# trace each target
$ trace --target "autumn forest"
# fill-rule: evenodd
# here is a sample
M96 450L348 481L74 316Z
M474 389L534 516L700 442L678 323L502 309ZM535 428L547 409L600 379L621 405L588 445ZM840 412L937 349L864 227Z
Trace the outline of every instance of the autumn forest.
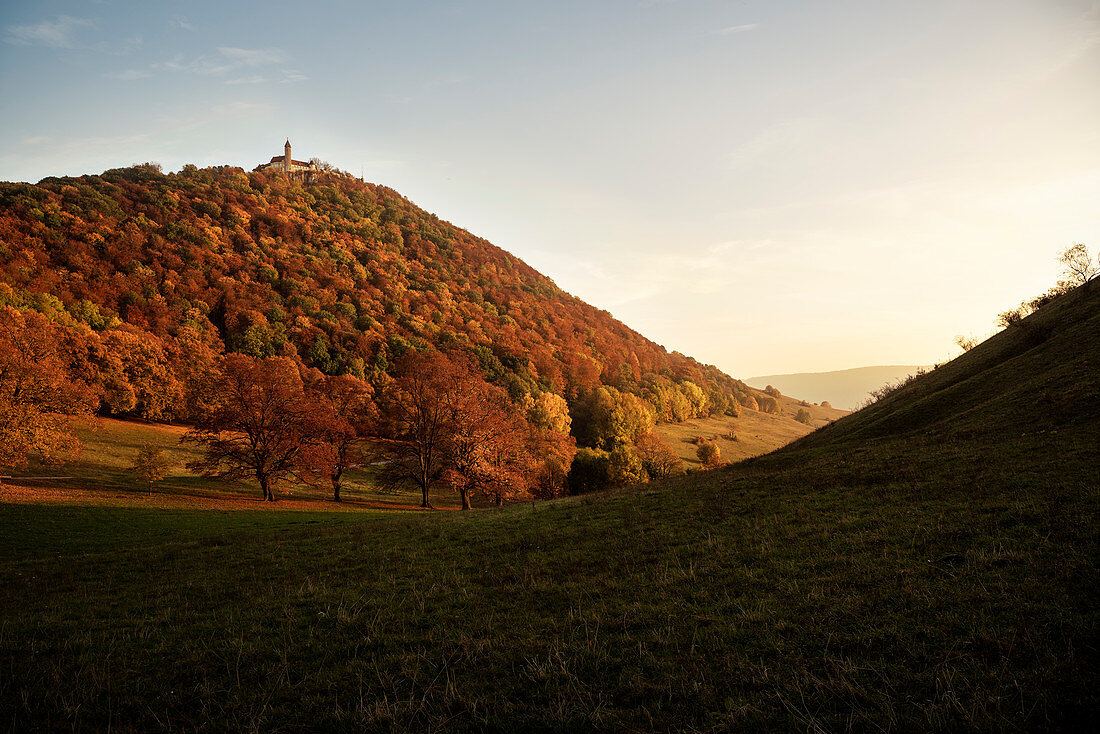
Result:
M550 280L499 248L414 206L394 191L331 170L304 184L274 173L188 166L173 175L147 164L74 178L48 178L36 184L0 183L0 457L0 466L22 467L31 455L59 461L79 448L65 417L84 413L186 423L192 427L184 439L203 451L190 468L205 475L255 480L266 500L289 482L324 486L339 501L342 473L350 466L371 465L381 482L418 487L424 507L431 507L430 489L443 485L458 493L465 509L474 494L493 501L557 496L681 473L681 461L652 431L656 423L738 413L744 407L778 413L777 399L683 355L672 353L562 290Z

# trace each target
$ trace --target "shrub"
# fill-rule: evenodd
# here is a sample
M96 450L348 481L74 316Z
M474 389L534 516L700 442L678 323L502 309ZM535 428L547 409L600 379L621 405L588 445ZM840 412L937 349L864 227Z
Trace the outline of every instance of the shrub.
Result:
M1022 308L1007 310L997 316L997 325L1002 328L1007 328L1016 325L1023 319L1025 315Z
M922 375L927 374L929 370L923 368L919 368L916 372L908 376L903 380L892 383L889 382L874 390L870 391L869 396L858 408L865 408L879 401L900 389L909 385Z
M718 467L722 464L720 449L717 445L711 442L705 442L697 448L696 453L697 457L702 464L704 468L711 469Z
M967 337L963 335L957 335L954 340L954 343L961 348L964 352L970 350L979 343L978 339L975 337Z
M813 421L812 413L804 408L800 408L795 415L795 420L806 425L812 425Z
M761 396L758 400L759 410L762 412L772 414L781 414L782 406L776 398L769 396Z

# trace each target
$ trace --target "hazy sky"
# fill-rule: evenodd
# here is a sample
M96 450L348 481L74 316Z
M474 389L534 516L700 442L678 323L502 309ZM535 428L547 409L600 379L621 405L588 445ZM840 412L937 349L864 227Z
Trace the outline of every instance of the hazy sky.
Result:
M6 0L0 8L0 179L34 181L49 175L92 173L147 160L177 171L184 163L254 166L280 153L289 135L297 158L317 157L400 191L424 208L513 252L572 292L657 341L740 376L941 360L954 354L954 334L988 335L996 314L1045 289L1057 278L1056 252L1077 241L1100 247L1100 2L1069 0L898 1L648 0L397 2L72 2Z

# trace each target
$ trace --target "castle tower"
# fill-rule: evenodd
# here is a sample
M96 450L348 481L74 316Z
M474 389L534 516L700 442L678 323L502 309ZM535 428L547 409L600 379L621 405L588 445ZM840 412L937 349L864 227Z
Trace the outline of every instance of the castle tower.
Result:
M290 172L292 165L291 144L287 138L284 148L284 171L288 173Z

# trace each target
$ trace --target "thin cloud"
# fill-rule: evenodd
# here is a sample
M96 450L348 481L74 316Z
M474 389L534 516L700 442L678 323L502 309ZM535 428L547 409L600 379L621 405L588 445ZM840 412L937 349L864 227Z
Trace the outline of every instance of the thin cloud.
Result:
M804 150L822 138L825 122L821 117L810 116L794 119L777 121L765 127L736 147L728 156L729 165L736 169L744 169L762 165L781 153L796 150Z
M282 70L283 77L280 81L283 83L293 83L308 80L308 76L296 70Z
M171 27L191 31L195 30L194 26L182 15L177 14L171 19L170 23Z
M175 72L189 72L206 75L212 75L225 74L239 67L239 65L228 63L222 58L207 56L201 56L186 61L182 55L177 55L168 61L153 64L150 68Z
M231 47L218 47L218 54L202 55L190 60L186 59L180 54L165 62L161 62L151 65L153 69L177 72L189 72L205 75L222 75L282 62L287 58L284 53L277 49L247 49ZM250 75L232 83L254 83L255 75Z
M108 73L104 74L104 77L121 80L134 80L151 77L152 73L145 70L128 69L121 71Z
M246 77L242 77L225 80L224 84L231 85L256 84L263 83L267 81L266 77L259 75L253 75Z
M285 54L277 49L247 49L231 47L219 47L218 52L224 57L240 65L251 67L280 63L285 60Z
M731 26L713 31L711 34L724 36L737 34L754 30L758 28L761 25L757 23L749 23L751 24L746 24Z
M54 48L75 48L77 44L74 38L75 33L81 28L94 26L91 20L61 14L55 21L45 21L38 24L9 26L5 28L7 42L22 45L43 45Z

